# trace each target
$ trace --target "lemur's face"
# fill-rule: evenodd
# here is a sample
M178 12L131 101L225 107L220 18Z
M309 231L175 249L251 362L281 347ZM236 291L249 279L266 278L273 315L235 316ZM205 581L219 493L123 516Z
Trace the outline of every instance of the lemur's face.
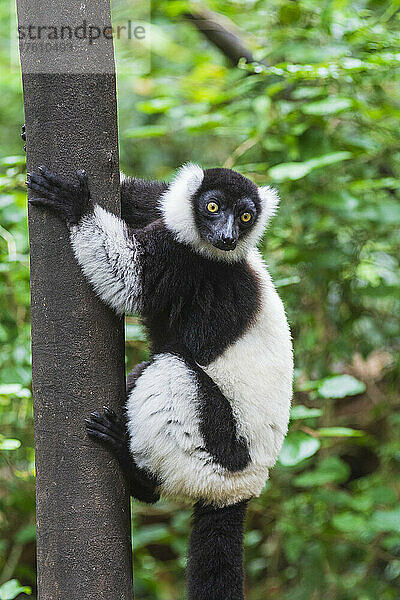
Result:
M160 207L166 227L174 236L177 241L188 244L197 252L208 258L230 262L242 260L252 248L256 246L264 231L267 223L275 212L279 201L278 194L268 186L258 187L251 181L239 173L226 168L204 169L195 164L189 163L181 168L160 199Z
M193 206L196 225L201 238L215 247L224 251L230 251L235 249L240 239L244 238L252 229L257 221L260 210L260 199L255 185L238 173L222 169L209 169L204 172L204 179L199 189L193 198Z

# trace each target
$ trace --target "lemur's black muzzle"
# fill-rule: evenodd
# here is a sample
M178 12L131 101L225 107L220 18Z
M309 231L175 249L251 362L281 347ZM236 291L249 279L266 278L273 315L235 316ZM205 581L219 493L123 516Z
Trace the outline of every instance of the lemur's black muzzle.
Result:
M235 249L238 240L239 234L237 225L235 223L234 215L230 214L224 221L214 234L216 234L212 243L216 247L222 250L228 251Z

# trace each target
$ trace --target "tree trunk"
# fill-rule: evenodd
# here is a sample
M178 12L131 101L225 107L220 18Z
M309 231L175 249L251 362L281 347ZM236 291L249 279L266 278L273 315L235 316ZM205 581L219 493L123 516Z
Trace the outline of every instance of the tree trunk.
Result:
M128 490L116 461L109 453L86 436L84 419L95 409L105 404L120 413L125 393L123 322L98 300L84 279L72 254L66 225L49 213L33 208L29 215L31 270L33 381L37 487L37 555L39 600L132 600L132 564L130 534L130 514ZM88 40L68 40L80 47L61 52L50 46L34 51L25 38L20 43L26 123L28 172L43 164L66 177L72 177L77 168L84 168L88 173L93 198L112 212L120 213L115 76L112 41L103 39L91 45ZM44 0L39 3L28 0L17 0L19 25L27 36L28 25L76 26L85 22L105 26L110 23L109 0L92 0L88 7L73 0Z

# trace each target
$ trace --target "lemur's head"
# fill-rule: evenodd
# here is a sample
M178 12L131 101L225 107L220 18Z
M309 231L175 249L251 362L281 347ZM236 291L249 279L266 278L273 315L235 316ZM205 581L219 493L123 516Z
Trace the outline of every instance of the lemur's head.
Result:
M239 173L225 168L202 169L197 165L190 163L182 167L161 198L161 208L166 226L173 232L177 240L189 244L202 254L222 260L233 261L242 259L250 248L256 245L262 235L268 221L275 212L279 201L277 193L267 186L261 188Z

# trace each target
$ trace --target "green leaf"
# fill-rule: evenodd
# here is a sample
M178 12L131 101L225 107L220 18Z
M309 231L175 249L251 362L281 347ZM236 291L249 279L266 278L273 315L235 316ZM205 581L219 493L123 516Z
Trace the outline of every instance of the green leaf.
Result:
M182 121L181 126L182 128L194 133L196 132L205 131L216 128L220 125L222 120L221 116L217 114L214 114L209 116L205 115L198 115L191 117L187 117Z
M152 543L163 544L170 542L171 535L168 528L165 524L152 524L150 525L136 529L133 534L133 538L134 546L135 550L148 545Z
M290 418L293 420L312 418L321 416L324 412L320 409L314 408L309 408L303 405L296 405L291 408Z
M309 392L313 390L316 390L320 384L320 380L305 380L307 381L303 381L296 384L296 391L307 392Z
M388 531L400 533L400 507L394 510L390 511L377 511L372 515L371 520L371 525L376 532L383 532Z
M310 436L304 432L300 431L295 431L288 434L285 440L279 457L280 464L284 466L294 466L313 455L317 452L321 445L319 440Z
M127 341L146 341L146 336L144 328L140 324L130 323L125 325L125 336Z
M136 104L136 108L140 111L147 114L157 114L167 112L168 110L176 105L176 101L171 98L164 97L166 98L156 98L148 100L144 102L140 102Z
M138 127L132 130L125 132L125 137L130 138L143 138L162 137L168 133L168 128L163 126L151 125L146 126Z
M359 206L359 200L345 190L337 190L339 191L324 193L326 192L318 192L318 194L313 195L312 200L313 204L327 208L330 211L335 211L340 214L341 217L346 216L347 212L350 218L354 219L354 210Z
M258 530L253 530L245 533L244 538L244 543L245 547L251 547L257 545L262 539L262 535L260 531Z
M31 588L27 586L21 586L19 582L15 579L12 579L3 584L0 588L0 600L14 600L19 594L23 593L29 595L31 594Z
M21 544L27 544L27 543L35 540L36 538L36 526L34 523L30 523L22 528L18 531L15 537L16 542L20 543Z
M0 450L14 450L18 449L21 445L21 441L17 439L5 438L1 439L0 440Z
M10 166L25 165L26 163L26 156L24 155L13 155L15 156L10 156L4 157L0 159L0 165L3 166L9 167Z
M317 96L322 95L323 91L324 90L320 87L298 87L293 91L292 96L295 99L300 99L313 98Z
M362 431L344 427L324 427L317 430L320 437L362 437L366 434Z
M295 162L288 162L279 164L269 169L268 174L274 181L295 180L300 179L307 175L312 169L307 163Z
M0 385L0 395L5 395L5 396L17 394L22 388L21 384L4 384Z
M317 389L320 396L324 398L343 398L347 396L351 396L363 393L365 392L366 388L365 384L354 377L346 374L344 375L335 376L324 379Z
M19 398L27 398L31 397L31 392L20 384L2 384L0 387L0 395L5 396L15 396Z
M348 159L352 157L352 153L347 151L340 151L321 155L304 162L296 162L282 163L270 168L268 172L269 176L276 181L292 180L296 180L306 176L314 169L321 168Z
M323 100L313 102L305 105L301 107L302 112L305 114L318 116L333 115L348 109L353 106L353 100L349 98L342 97L336 96L332 96Z
M276 288L284 287L295 284L300 283L301 279L299 276L295 275L292 276L283 278L275 280L274 284Z
M339 514L333 516L332 521L333 524L339 531L347 533L353 533L357 535L362 534L369 529L368 523L365 517L353 512L348 511L343 513Z
M368 492L369 496L374 503L381 504L395 504L397 501L397 496L395 491L393 488L382 485L378 485L371 488Z
M318 486L329 483L344 483L348 478L350 474L350 469L346 463L337 457L329 457L321 462L313 471L307 472L297 476L294 480L295 485L302 487L309 487Z
M309 160L307 163L312 169L316 168L320 168L326 166L352 158L352 153L348 151L339 151L325 154L315 158Z

